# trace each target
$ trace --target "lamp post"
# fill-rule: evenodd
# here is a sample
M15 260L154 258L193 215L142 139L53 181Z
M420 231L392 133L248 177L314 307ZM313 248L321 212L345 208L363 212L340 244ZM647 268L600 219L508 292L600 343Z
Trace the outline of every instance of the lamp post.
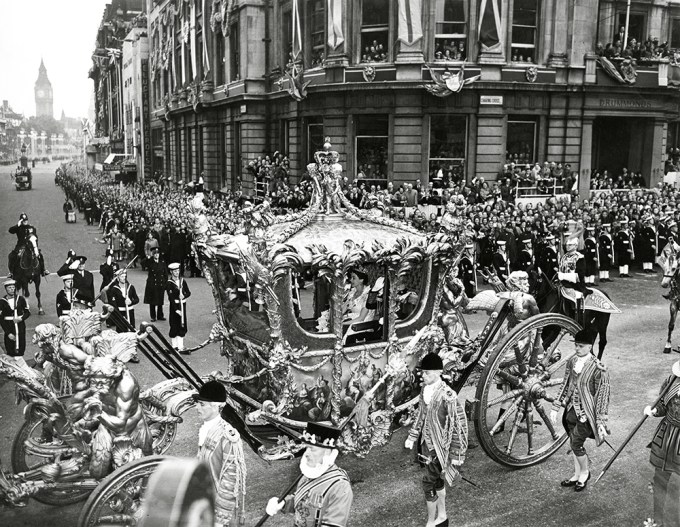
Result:
M47 154L47 145L46 143L47 135L45 131L42 131L40 135L41 140L42 144L42 157L46 156Z
M26 132L22 129L21 128L19 134L18 132L19 144L18 148L20 152L21 151L25 152L26 148L26 146L24 142L24 140L27 136Z

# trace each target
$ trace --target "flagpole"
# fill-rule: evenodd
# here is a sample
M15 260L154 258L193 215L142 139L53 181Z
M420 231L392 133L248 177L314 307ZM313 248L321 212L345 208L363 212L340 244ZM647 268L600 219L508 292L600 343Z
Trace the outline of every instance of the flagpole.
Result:
M629 21L631 4L631 0L627 0L626 17L624 35L624 41L622 44L622 50L628 49L627 48L628 39L629 25Z

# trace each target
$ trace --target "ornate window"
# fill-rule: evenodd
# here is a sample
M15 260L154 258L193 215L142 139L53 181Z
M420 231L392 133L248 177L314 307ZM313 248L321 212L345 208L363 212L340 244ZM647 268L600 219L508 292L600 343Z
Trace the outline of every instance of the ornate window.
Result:
M537 58L536 54L537 40L537 29L540 3L536 0L514 0L512 26L511 55L512 62L522 62L535 63Z
M357 182L364 181L369 189L371 184L379 185L384 189L387 182L389 131L389 115L359 115L356 119L356 148L355 146L357 171L356 178Z
M430 120L430 145L429 168L429 181L434 183L438 186L447 186L449 181L460 182L465 180L464 167L466 150L467 116L449 115L431 115Z
M389 55L389 28L390 6L389 0L363 0L361 8L360 45L360 62L384 62L388 61Z
M437 0L435 10L435 34L434 61L464 61L467 57L467 45L466 47L468 10L467 0Z

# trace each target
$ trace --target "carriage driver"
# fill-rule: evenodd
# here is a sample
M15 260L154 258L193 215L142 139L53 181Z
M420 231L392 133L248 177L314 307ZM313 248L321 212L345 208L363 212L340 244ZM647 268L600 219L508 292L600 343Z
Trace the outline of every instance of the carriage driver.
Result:
M6 295L0 299L0 324L4 333L4 346L8 355L15 358L18 363L23 362L23 357L25 350L25 341L26 331L25 322L30 316L29 306L23 296L17 295L16 290L16 282L12 279L8 279L3 284L5 288Z

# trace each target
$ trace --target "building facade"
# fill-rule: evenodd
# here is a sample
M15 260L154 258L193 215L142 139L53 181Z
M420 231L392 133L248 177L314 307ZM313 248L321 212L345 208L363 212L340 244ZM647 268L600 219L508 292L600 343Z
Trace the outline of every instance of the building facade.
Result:
M142 24L140 20L139 27L133 27L126 37L123 44L122 55L125 153L136 162L138 180L151 179L151 164L149 100L149 78L148 63L149 59L146 20Z
M52 85L48 77L46 68L42 59L41 60L39 70L39 74L34 86L34 90L36 109L36 116L39 117L45 116L54 117Z
M95 50L92 55L93 65L89 72L89 77L93 79L94 87L95 132L90 144L97 152L95 156L100 163L112 153L126 155L125 128L125 105L123 97L124 88L122 46L131 29L139 24L146 26L146 19L142 17L145 4L143 0L113 0L105 8L97 34Z
M467 181L478 175L495 181L505 163L566 162L579 176L579 188L588 189L591 169L641 171L651 186L662 179L667 149L678 144L679 94L675 81L677 67L658 55L629 66L622 57L605 62L596 52L615 41L626 16L626 2L579 0L359 0L348 2L329 0L148 0L153 167L175 180L191 180L204 170L208 188L253 190L254 183L246 167L251 160L277 150L289 156L293 176L300 176L328 135L350 179L359 176L377 184L426 181L441 169ZM626 39L669 41L669 47L680 47L680 1L632 2Z

